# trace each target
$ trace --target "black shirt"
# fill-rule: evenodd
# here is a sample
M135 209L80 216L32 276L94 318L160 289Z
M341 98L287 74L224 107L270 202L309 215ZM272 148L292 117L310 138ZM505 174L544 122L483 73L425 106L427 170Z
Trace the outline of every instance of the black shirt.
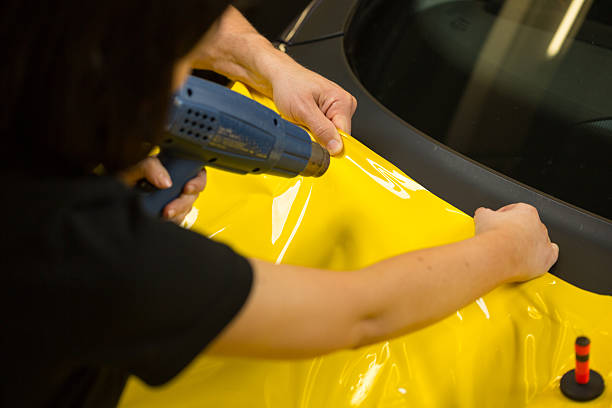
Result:
M225 246L166 222L150 218L142 213L137 196L113 178L92 176L78 179L56 178L38 179L4 174L5 192L2 199L2 243L0 251L0 371L0 406L13 407L44 406L79 407L115 406L128 376L134 374L150 385L162 384L175 376L228 324L246 301L252 282L252 271L247 261Z

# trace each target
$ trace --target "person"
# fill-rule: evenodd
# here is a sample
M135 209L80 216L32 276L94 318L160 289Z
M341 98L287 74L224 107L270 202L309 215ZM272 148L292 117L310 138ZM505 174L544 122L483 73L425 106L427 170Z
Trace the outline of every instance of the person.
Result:
M338 86L296 63L260 37L240 14L224 1L108 1L97 3L68 0L26 2L9 0L2 3L2 38L7 39L1 77L5 97L0 120L4 154L0 164L5 183L0 305L2 326L0 356L3 366L0 396L1 406L115 406L128 376L135 375L152 386L168 382L200 353L275 358L315 356L342 348L359 347L431 324L502 283L528 280L543 274L556 260L558 252L533 206L512 204L495 211L481 207L475 214L476 236L454 244L406 253L359 270L343 273L246 259L227 247L171 223L144 215L137 195L126 185L143 175L160 187L172 182L155 159L145 159L151 146L159 142L170 95L183 83L192 66L211 69L244 82L270 96L288 117L311 128L319 141L336 154L342 149L335 127L348 131L357 101ZM165 218L180 221L205 183L204 173L188 183L183 194L165 209ZM102 165L106 174L92 173Z

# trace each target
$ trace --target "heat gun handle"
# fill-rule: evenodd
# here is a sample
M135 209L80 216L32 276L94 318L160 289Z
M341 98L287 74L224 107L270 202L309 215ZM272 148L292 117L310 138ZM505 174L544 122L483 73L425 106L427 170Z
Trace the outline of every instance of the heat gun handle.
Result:
M161 216L163 208L173 200L180 196L186 183L197 175L205 164L201 161L177 156L166 150L162 150L158 156L159 159L170 175L172 182L172 186L166 189L158 189L154 187L147 182L141 183L137 186L141 196L141 200L144 211L149 215L157 217Z

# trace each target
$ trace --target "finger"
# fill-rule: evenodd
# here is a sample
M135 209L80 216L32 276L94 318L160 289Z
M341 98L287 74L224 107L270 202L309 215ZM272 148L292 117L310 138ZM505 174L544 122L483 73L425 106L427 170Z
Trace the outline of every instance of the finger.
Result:
M497 212L505 212L513 209L517 207L518 205L518 203L514 203L505 206L498 209Z
M202 169L197 176L187 182L184 187L183 192L185 194L198 194L203 191L206 185L206 173L205 169Z
M353 115L356 111L358 104L357 99L353 96L351 94L352 102L352 113Z
M170 202L164 209L162 214L164 218L174 221L180 221L191 209L194 203L197 198L197 195L183 194L176 199Z
M491 209L483 207L479 207L475 212L473 218L477 228L480 223L485 221L486 219L490 217L490 213L494 213Z
M132 186L139 180L143 178L144 176L140 163L127 169L119 173L122 180L129 185Z
M172 182L168 172L162 164L157 157L149 157L143 161L139 164L142 170L142 178L144 177L156 187L162 189L168 188L172 186Z
M552 251L551 258L549 264L549 269L557 262L559 254L559 246L555 243L551 243Z
M325 112L326 117L330 118L336 127L337 128L349 134L351 133L351 120L356 108L356 99L350 94L346 93L343 99L334 102Z
M301 118L304 123L313 133L315 137L332 155L336 155L342 152L342 141L340 136L331 120L327 118L314 102L308 105L301 111Z
M352 133L351 132L351 121L344 116L337 115L339 116L336 116L331 119L336 128L341 130L348 134Z
M488 211L492 211L492 210L486 207L481 207L477 208L474 214L474 216L475 216L480 213Z
M121 178L129 185L134 185L139 180L144 178L153 184L158 188L169 188L172 184L171 180L166 170L161 163L156 157L148 157L126 170L120 173Z
M172 217L167 219L167 220L172 222L178 225L181 225L183 221L189 212L190 211L184 211L186 212L182 212Z
M549 231L545 224L541 223L540 222L541 228L546 236L549 242L551 242L550 240Z

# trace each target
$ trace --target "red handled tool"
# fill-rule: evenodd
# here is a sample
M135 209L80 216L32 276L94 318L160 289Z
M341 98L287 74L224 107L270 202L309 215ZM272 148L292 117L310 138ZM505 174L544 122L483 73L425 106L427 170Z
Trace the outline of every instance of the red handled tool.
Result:
M582 336L577 338L575 344L576 368L565 373L561 380L560 386L563 394L570 399L577 401L589 401L594 399L602 394L605 386L602 376L597 372L589 368L590 346L590 340L586 337Z

